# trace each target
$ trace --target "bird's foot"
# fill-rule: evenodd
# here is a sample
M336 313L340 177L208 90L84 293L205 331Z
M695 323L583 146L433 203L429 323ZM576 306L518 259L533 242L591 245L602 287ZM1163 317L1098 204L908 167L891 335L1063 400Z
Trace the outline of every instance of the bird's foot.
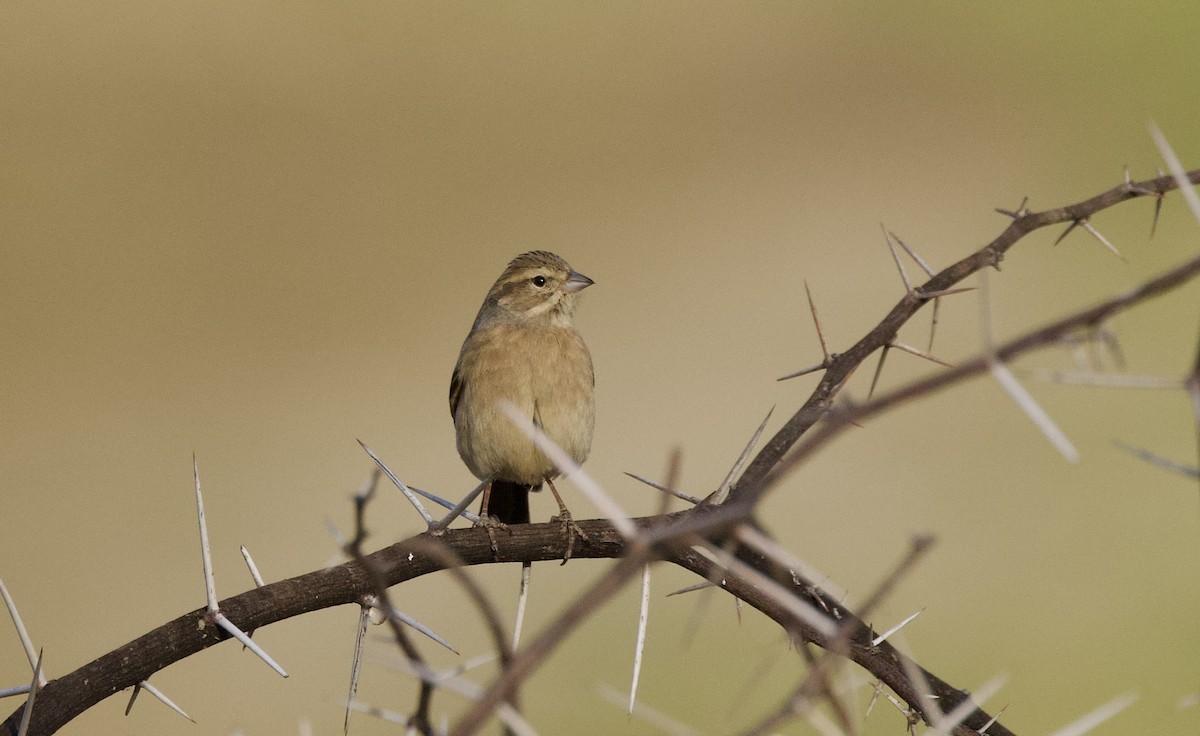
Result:
M552 517L551 521L558 521L561 525L567 540L567 545L562 563L563 566L572 556L576 537L586 541L590 538L574 520L569 510L563 508L558 516Z
M494 557L498 557L498 546L495 534L496 529L506 531L511 537L512 531L507 523L501 522L497 517L486 515L478 518L473 526L478 527L483 527L486 531L489 538L491 550Z

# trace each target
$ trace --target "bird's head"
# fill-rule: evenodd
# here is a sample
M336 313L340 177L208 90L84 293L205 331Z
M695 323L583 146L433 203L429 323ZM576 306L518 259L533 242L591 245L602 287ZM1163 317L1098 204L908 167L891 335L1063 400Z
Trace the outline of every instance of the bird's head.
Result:
M511 318L553 323L569 323L581 291L594 283L591 279L573 270L567 262L557 255L546 251L532 251L518 256L512 260L490 291L488 299Z

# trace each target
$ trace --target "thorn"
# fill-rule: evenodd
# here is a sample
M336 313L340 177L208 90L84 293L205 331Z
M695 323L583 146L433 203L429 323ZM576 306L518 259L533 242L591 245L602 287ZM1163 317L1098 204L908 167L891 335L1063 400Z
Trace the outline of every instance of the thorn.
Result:
M1081 736L1126 708L1138 698L1136 693L1128 692L1104 704L1068 725L1054 732L1051 736Z
M0 698L3 698L27 694L31 689L29 685L20 685L12 687L0 689Z
M129 705L126 710L126 716L132 707L135 698L139 689L144 690L153 696L169 708L192 723L197 722L192 718L168 697L147 681L140 681L135 687L133 695L131 697Z
M1148 376L1080 371L1067 371L1043 369L1033 369L1021 373L1042 381L1054 383L1119 388L1174 390L1181 388L1181 382L1177 379L1155 376Z
M454 510L458 507L456 504L435 494L410 485L409 488L415 493L431 501L448 510ZM465 510L465 509L457 514L468 520L473 522L478 519L477 515ZM443 520L443 526L451 522ZM482 482L479 487L482 488Z
M348 735L351 714L352 710L350 705L354 700L357 690L361 668L363 644L366 631L371 618L371 606L364 603L360 605L360 612L356 635L352 661L352 668L347 705L344 716L344 726L343 733Z
M650 598L650 565L646 563L643 567L640 604L633 670L628 705L628 711L631 715L634 709L645 644Z
M954 365L939 358L927 352L893 340L888 346L909 353L913 355L938 364L947 367L954 368Z
M228 619L223 613L216 611L211 618L219 626L249 649L280 675L285 678L289 675L257 644Z
M1118 441L1113 441L1117 447L1141 460L1178 474L1195 479L1200 479L1200 468L1196 468L1175 462L1144 449L1131 446Z
M1156 199L1155 204L1150 235L1152 240L1156 232L1157 224L1159 221L1162 208L1165 196L1162 192L1155 192L1154 195Z
M927 346L927 350L932 351L939 318L941 299L935 296L932 309L929 341Z
M1080 225L1092 235L1109 250L1115 255L1123 261L1128 262L1110 241L1108 241L1086 218L1080 221Z
M1073 220L1066 230L1054 241L1053 245L1057 246L1060 243L1077 227L1084 221L1082 220Z
M570 478L573 483L612 524L621 535L628 540L637 539L640 535L638 528L614 499L585 471L510 401L501 400L500 407L509 420L529 437L543 454L549 458L564 477Z
M1028 201L1028 197L1023 197L1021 204L1015 211L1012 211L1000 208L996 208L995 211L1016 220L1028 214L1028 210L1026 208Z
M265 583L260 573L247 548L244 545L240 547L240 551L247 565L256 587L259 588L264 587Z
M436 523L435 527L430 530L434 534L440 534L456 517L461 516L474 524L480 523L480 517L466 509L493 479L489 478L482 481L465 497L458 504L453 506L448 514ZM412 490L425 494L416 488ZM440 499L435 499L446 504Z
M871 640L872 646L877 646L886 640L920 615L925 610L924 608L907 617L897 624L883 633Z
M1102 324L1096 327L1095 332L1099 342L1105 346L1108 350L1111 358L1118 369L1124 369L1126 365L1126 361L1119 341L1116 335L1107 329Z
M922 269L929 278L935 276L935 273L925 260L913 249L909 247L906 243L893 232L888 231L888 233Z
M968 696L946 714L941 726L942 732L948 734L952 732L973 713L978 709L1000 689L1007 682L1008 676L1002 674L993 678L977 688L969 692Z
M678 485L681 470L682 460L682 450L677 446L673 446L668 455L665 480L664 485L669 488ZM669 512L671 494L667 493L663 493L660 497L656 513L657 516L664 516Z
M885 236L886 243L893 258L894 262L898 269L907 293L913 293L914 289L910 281L906 270L886 229L881 222L880 224L881 230Z
M141 684L137 683L132 689L131 697L127 704L124 714L127 718L130 713L137 697L141 690Z
M879 379L888 353L891 347L890 344L884 346L880 353L880 357L876 367L868 393L867 401L870 401L876 388Z
M884 686L882 680L876 680L875 684L872 687L872 694L869 700L864 716L864 718L868 717L882 692Z
M980 275L980 327L984 352L990 356L994 356L995 352L993 333L994 329L992 321L989 284L988 274L986 270L981 270Z
M1000 716L1007 710L1008 704L1006 704L991 718L987 721L983 727L979 729L978 734L985 734L990 727L999 720Z
M635 705L632 715L651 725L656 732L660 731L668 736L700 736L700 732L695 730L664 713L642 703ZM613 705L619 707L625 707L624 694L606 683L602 683L596 687L599 695Z
M211 613L216 613L218 608L210 545L207 530L205 513L198 470L198 465L195 454L193 454L193 464L195 491L202 557L203 571L205 581L207 610Z
M264 587L265 583L257 567L247 549L244 545L240 547L240 551L247 565L255 584L256 588ZM253 637L254 633L253 628L247 632L247 636ZM132 697L129 705L132 707ZM136 691L134 696L136 698Z
M990 368L992 375L1018 406L1068 462L1079 462L1079 452L1062 431L1017 380L1005 365L992 357Z
M31 670L37 670L38 655L36 655L32 642L21 617L9 592L0 578L0 595L3 599L17 632L19 639L26 654ZM38 687L44 687L47 682L44 673L39 675Z
M456 655L460 654L446 639L439 635L430 628L415 618L393 607L389 613L384 612L384 617L380 620L386 620L390 617L412 628Z
M707 545L696 549L707 550L720 569L729 570L749 584L754 586L773 603L779 606L787 613L798 621L810 626L823 636L835 636L838 631L837 623L826 616L806 600L796 597L789 588L738 559L726 549Z
M804 285L810 309L824 357L823 365L827 365L831 362L831 358L823 332L818 313L807 281L805 278Z
M669 597L692 592L712 587L721 586L725 585L723 580L716 582L705 580L705 581L680 588L670 593L666 594L666 597Z
M835 583L825 574L764 533L746 524L741 524L736 528L735 533L739 541L749 546L789 570L795 585L819 583L822 589L835 599L846 599L848 592ZM818 595L817 600L824 604Z
M778 381L783 381L798 377L819 371L827 368L828 364L824 362L822 363L795 371L784 375L776 379Z
M718 489L711 498L712 505L719 505L725 501L736 477L737 478L762 434L774 410L774 405L768 412L733 465Z
M434 530L435 522L424 506L409 487L404 484L370 448L360 440L355 439L362 448L401 491L410 502L424 520L429 530Z
M901 660L901 664L910 684L916 691L920 702L924 705L932 731L943 731L942 726L945 716L940 704L932 692L925 672L913 659L905 657ZM916 708L908 709L909 726L910 730L920 718L920 714Z
M634 479L651 487L686 501L694 505L698 505L703 500L697 497L656 482L639 475L625 471L624 474Z
M206 520L196 457L193 454L193 468L202 557L205 578L207 605L210 619L261 658L282 676L287 678L287 673L258 645L231 622L219 610L215 589L211 551L206 524Z
M522 562L518 600L511 647L513 652L517 651L520 642L528 599L531 574L531 564L527 562Z

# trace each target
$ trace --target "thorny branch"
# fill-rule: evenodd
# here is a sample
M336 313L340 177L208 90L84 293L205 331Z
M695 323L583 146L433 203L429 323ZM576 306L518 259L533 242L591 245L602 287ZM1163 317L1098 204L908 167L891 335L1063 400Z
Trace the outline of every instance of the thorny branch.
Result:
M1160 196L1179 187L1171 175L1140 182L1125 182L1103 193L1078 203L1040 212L1027 212L1023 205L1003 233L986 246L943 270L920 287L906 294L878 325L846 351L833 356L819 384L802 406L771 439L749 465L730 494L730 498L757 500L768 488L767 478L802 436L827 413L835 397L850 376L868 356L894 341L900 329L928 301L920 295L947 290L983 268L998 267L1009 249L1031 232L1052 225L1083 220L1124 201L1147 196ZM1187 171L1187 180L1193 184L1200 184L1200 170Z
M830 422L799 447L800 438L827 414L832 401L848 377L871 353L893 343L899 330L934 293L942 293L978 270L999 264L1007 251L1028 233L1051 224L1083 221L1114 204L1141 196L1158 197L1176 188L1174 178L1164 177L1143 182L1129 182L1080 203L1035 214L1021 209L999 238L910 291L875 328L844 353L829 355L823 378L810 397L751 462L722 505L633 520L646 535L630 544L609 521L580 521L588 536L574 551L575 560L624 557L590 591L596 602L611 594L614 585L631 578L646 560L654 557L689 570L706 579L719 580L723 588L767 615L800 641L839 650L889 686L927 721L931 721L925 696L932 693L947 712L968 696L923 669L885 642L873 644L871 628L838 601L778 561L744 545L729 544L735 529L746 521L756 502L779 476L833 436L845 422ZM426 533L340 565L257 588L220 602L220 609L242 629L260 629L275 622L336 605L360 605L368 596L420 576L459 565L560 560L566 546L558 523L517 525L499 539L496 553L483 529L449 529L434 540ZM199 625L207 611L202 608L179 617L66 675L50 681L40 693L29 724L28 734L48 735L114 692L132 687L160 669L228 638L224 630ZM1006 358L1044 344L1183 283L1200 272L1200 259L1194 259L1126 294L1029 333L997 349L996 356ZM566 613L515 659L455 732L472 734L491 710L514 692L517 685L588 611L569 605ZM837 625L834 636L811 626L744 576L699 551L703 541L730 551L742 568L775 581L795 597L832 617ZM860 418L960 381L984 368L982 358L892 392L847 413L842 418ZM953 732L973 735L992 719L977 709ZM0 734L16 734L24 710L20 706L0 727ZM417 720L427 721L428 692L422 691ZM1011 732L992 722L987 733L1002 736ZM923 689L909 679L913 672L924 675ZM1189 182L1200 183L1199 170L1186 173ZM503 659L508 657L501 636L497 638Z

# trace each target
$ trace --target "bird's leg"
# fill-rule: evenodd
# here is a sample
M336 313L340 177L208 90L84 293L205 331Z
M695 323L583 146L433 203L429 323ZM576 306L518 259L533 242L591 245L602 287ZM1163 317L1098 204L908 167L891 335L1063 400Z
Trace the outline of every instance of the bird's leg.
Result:
M565 505L551 480L547 479L547 483L558 505L560 512L558 516L553 518L552 521L556 520L561 522L564 534L567 538L567 547L561 564L565 564L571 558L576 536L584 540L589 540L588 536L578 525Z
M482 493L482 498L479 516L474 526L481 526L486 530L490 543L490 547L494 557L498 556L498 546L495 535L495 529L499 528L512 533L507 524L492 516L488 513L488 509L492 487L492 480L489 480Z

